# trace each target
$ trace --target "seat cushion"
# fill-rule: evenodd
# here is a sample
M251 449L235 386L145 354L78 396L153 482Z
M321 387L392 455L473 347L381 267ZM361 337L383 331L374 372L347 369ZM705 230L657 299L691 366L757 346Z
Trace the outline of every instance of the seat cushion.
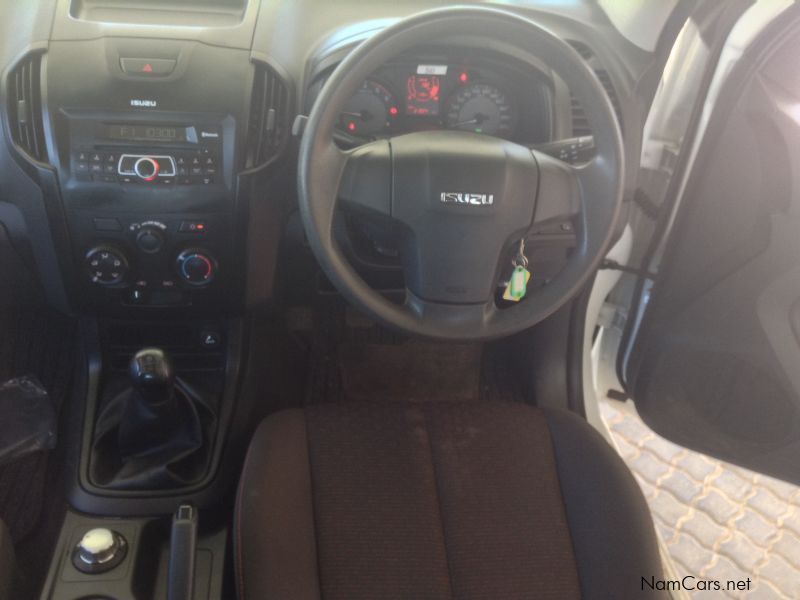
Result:
M239 598L289 599L532 598L625 597L641 594L641 577L661 577L660 558L650 515L637 484L617 454L585 421L569 413L535 409L525 405L496 403L362 403L322 405L275 414L259 426L247 457L238 495L235 534Z

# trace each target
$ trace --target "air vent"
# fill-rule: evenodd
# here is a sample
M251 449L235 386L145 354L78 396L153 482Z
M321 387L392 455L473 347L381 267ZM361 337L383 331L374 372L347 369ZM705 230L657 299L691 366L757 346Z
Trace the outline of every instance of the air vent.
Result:
M30 55L21 60L10 73L7 81L8 91L8 111L11 137L18 147L32 158L42 162L46 161L46 152L43 129L40 82L41 60L41 55Z
M248 168L266 165L276 159L284 148L290 134L290 111L289 88L284 79L271 67L262 63L256 63L256 67L248 128L247 164Z
M618 119L622 126L622 112L618 97L612 83L609 73L604 69L599 66L599 62L594 53L587 45L582 42L571 40L568 42L590 66L608 95ZM586 136L593 135L583 108L574 96L571 95L571 102L573 133L574 136Z
M576 98L572 94L570 95L571 101L572 127L572 135L575 137L592 135L592 131L590 127L584 110Z

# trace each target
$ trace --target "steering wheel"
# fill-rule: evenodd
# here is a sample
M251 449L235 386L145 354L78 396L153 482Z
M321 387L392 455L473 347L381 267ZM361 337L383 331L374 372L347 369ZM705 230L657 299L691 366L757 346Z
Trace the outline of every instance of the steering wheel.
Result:
M299 204L309 243L328 278L351 303L381 323L410 334L450 340L477 340L501 337L529 328L553 313L578 292L599 265L610 242L622 201L624 156L621 134L610 100L593 72L567 43L531 21L503 10L478 7L435 9L407 18L381 31L353 50L336 68L321 91L307 121L299 153ZM559 74L584 109L593 131L596 153L591 162L575 167L512 142L476 133L456 131L426 131L379 140L345 152L334 143L334 128L348 100L375 69L406 51L433 41L503 46L539 59ZM395 221L404 233L401 246L407 298L399 305L369 287L349 263L334 236L334 216L338 203ZM563 220L573 221L577 243L561 272L545 285L534 290L514 306L500 309L494 299L504 260L530 229Z

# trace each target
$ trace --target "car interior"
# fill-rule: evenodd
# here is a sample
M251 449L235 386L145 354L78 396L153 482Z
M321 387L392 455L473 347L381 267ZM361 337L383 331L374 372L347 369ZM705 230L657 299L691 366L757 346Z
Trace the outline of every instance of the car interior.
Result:
M598 418L598 395L632 400L647 426L678 445L800 485L800 195L795 188L800 167L800 7L784 0L635 0L516 0L451 4L430 0L0 0L0 600L627 598L671 595L642 582L669 579L671 571L643 493ZM597 366L600 353L611 356L612 367Z

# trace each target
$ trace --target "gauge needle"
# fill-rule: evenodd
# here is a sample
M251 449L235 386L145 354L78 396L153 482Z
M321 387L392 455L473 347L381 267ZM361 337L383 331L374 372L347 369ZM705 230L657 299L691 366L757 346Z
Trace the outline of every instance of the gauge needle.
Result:
M485 116L481 114L477 114L473 119L467 120L455 123L452 127L458 127L466 125L471 125L473 124L480 125L486 120Z
M370 120L372 118L372 114L367 111L357 112L342 112L341 114L342 116L358 118L365 122Z

